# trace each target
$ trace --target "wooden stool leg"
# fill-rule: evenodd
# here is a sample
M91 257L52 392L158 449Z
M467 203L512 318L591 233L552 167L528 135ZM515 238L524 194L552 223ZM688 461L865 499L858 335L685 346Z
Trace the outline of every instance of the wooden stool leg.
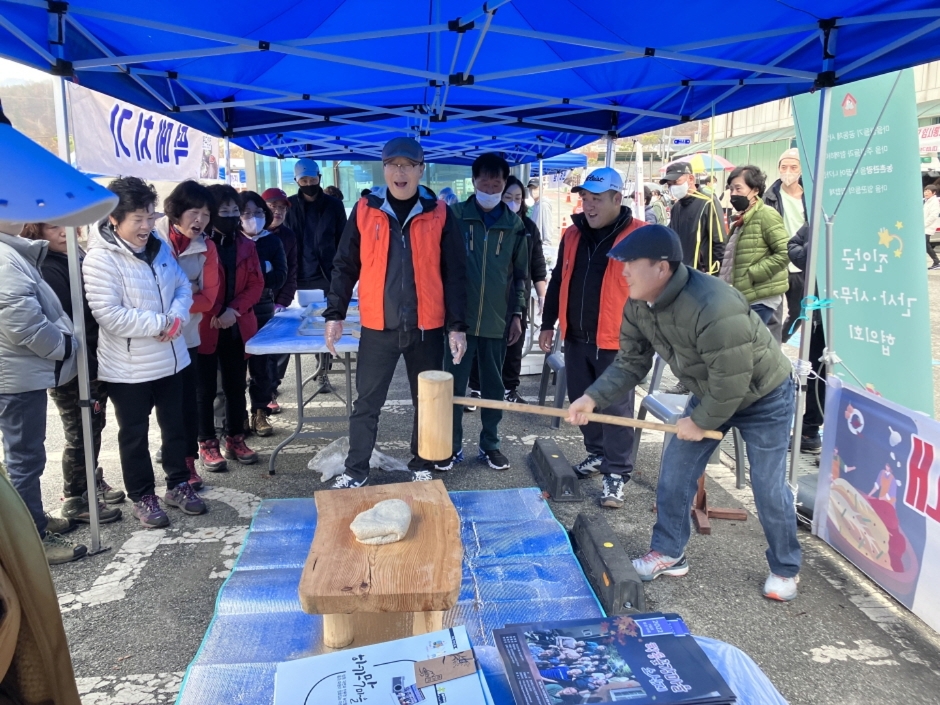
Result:
M354 639L354 633L352 616L347 614L329 614L323 616L323 638L325 646L336 649L343 648L351 644Z
M443 629L443 612L439 611L431 612L417 612L413 613L414 622L413 633L415 635L425 634Z

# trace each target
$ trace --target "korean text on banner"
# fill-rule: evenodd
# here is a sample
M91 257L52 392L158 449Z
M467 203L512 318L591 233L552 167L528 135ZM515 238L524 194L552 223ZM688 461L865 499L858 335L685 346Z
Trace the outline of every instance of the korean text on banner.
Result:
M830 544L930 626L940 632L940 602L937 598L937 587L940 583L940 423L872 394L845 386L835 379L827 392L824 442L814 509L813 532Z
M77 167L85 173L109 176L135 176L150 180L180 181L200 178L204 147L203 133L157 113L153 113L86 88L68 83Z
M828 344L846 364L836 367L834 372L844 379L848 367L867 388L909 408L933 415L933 388L930 325L913 75L910 69L833 88L824 179L823 209L827 215L836 214L833 229L833 331L826 331ZM793 103L807 202L811 200L812 183L811 165L815 163L819 93L795 97ZM822 298L825 288L824 226L820 231L817 277Z

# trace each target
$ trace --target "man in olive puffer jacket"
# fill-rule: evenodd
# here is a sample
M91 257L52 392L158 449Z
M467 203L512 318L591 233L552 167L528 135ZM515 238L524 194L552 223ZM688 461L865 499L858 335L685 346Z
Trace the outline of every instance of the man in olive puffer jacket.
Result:
M620 352L601 376L569 409L569 422L586 424L586 414L603 407L642 381L652 365L654 352L662 356L682 383L692 391L691 400L662 459L657 490L657 520L653 530L650 553L632 562L644 581L663 575L683 576L690 570L683 552L690 536L690 510L699 479L720 440L704 439L704 431L739 428L748 447L754 498L769 548L765 554L772 570L764 585L764 596L785 601L795 598L802 553L797 538L793 496L787 484L786 457L796 395L791 366L766 327L741 294L723 282L682 264L682 250L677 234L666 226L650 225L637 230L610 251L609 257L624 262L624 274L630 288L620 333Z

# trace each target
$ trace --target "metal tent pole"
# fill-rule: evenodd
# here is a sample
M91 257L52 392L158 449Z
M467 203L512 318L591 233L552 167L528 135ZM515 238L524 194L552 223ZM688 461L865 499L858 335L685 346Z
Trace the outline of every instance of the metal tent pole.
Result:
M643 147L639 138L634 140L634 161L636 177L636 184L634 197L635 207L634 217L637 217L641 222L645 221L645 204L643 162Z
M77 374L81 412L84 449L84 458L90 521L91 544L88 554L96 554L109 548L101 546L96 470L97 466L94 451L91 398L84 311L84 301L79 249L76 229L70 226L67 230L67 249L73 317L73 333L78 342L77 359L78 367ZM54 80L57 138L60 158L70 164L70 137L66 82L61 76Z
M230 185L232 184L231 159L230 141L228 137L224 137L224 158L226 174L226 183Z
M543 242L546 240L545 222L543 205L546 193L545 190L544 165L544 159L539 158L539 200L540 198L538 224L539 232Z
M606 145L605 167L614 168L614 138L608 134Z

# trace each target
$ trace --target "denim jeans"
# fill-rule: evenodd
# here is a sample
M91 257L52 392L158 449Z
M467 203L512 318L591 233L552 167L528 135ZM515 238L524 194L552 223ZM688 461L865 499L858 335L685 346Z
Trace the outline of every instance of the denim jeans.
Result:
M793 577L800 571L801 551L796 532L796 518L792 492L787 483L786 461L795 400L795 386L792 378L788 378L775 389L748 407L735 413L719 430L725 432L736 426L742 434L750 464L751 483L758 515L769 547L766 555L771 571L782 577ZM698 481L719 441L707 439L697 442L676 439L669 443L663 458L657 490L657 520L653 530L651 549L668 556L677 557L682 555L690 536L690 513ZM687 416L699 403L693 395L687 410Z
M0 433L2 437L6 469L11 482L28 508L40 536L44 537L47 523L43 508L40 481L46 462L45 444L46 428L47 391L42 389L33 391L9 394L0 394Z

